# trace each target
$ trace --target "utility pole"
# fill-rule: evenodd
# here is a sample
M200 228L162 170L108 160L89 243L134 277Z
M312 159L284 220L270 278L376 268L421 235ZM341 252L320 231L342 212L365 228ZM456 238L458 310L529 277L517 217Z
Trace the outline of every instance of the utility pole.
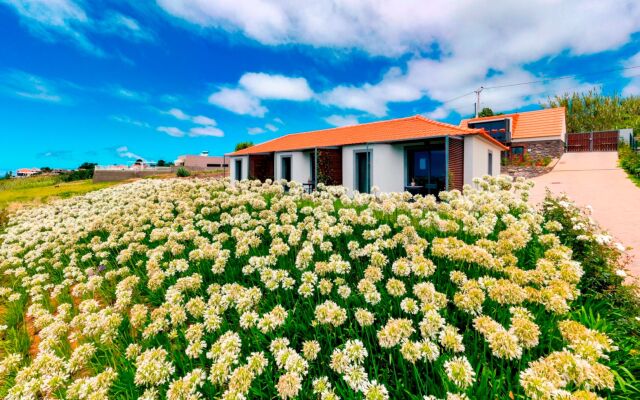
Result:
M474 93L476 94L476 98L475 117L477 118L479 114L480 108L480 94L484 88L481 86L480 88L474 91Z

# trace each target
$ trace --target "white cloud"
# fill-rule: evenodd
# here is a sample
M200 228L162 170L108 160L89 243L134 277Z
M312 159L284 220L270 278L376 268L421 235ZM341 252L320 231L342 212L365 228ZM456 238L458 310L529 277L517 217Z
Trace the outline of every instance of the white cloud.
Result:
M279 130L279 128L273 124L267 123L266 125L265 123L265 128L269 130L270 131L275 132Z
M251 127L247 129L249 135L254 135L260 134L266 132L266 130L260 127Z
M137 101L141 102L146 101L149 97L148 93L141 92L123 87L119 85L111 85L103 89L103 93L104 92L112 96L121 98L126 100Z
M625 70L623 75L630 79L629 83L625 86L622 92L623 96L640 95L640 69L636 68ZM640 65L640 51L626 61L623 66L626 67L631 67Z
M59 93L58 84L42 77L18 70L11 70L0 74L0 92L7 94L5 95L15 96L31 100L53 103L63 103L66 99Z
M167 113L171 115L180 120L186 120L191 118L185 113L181 110L176 108L171 108Z
M223 137L225 133L220 129L216 127L212 126L203 126L199 127L195 127L191 128L189 132L189 136L202 136Z
M278 100L303 101L311 99L314 95L305 78L295 77L291 77L275 74L259 73L250 72L242 75L236 88L222 88L218 91L213 93L209 98L210 103L226 109L238 114L262 117L269 110L260 102L263 100Z
M150 41L154 41L154 34L142 27L138 21L132 17L115 12L111 12L102 20L97 24L95 24L97 28L101 33L117 35L117 36L126 38L135 42Z
M135 41L148 41L153 40L153 34L146 30L132 17L113 11L105 13L106 17L102 19L95 19L90 16L83 7L85 3L80 0L0 0L14 9L19 16L22 23L36 36L48 41L67 40L89 53L101 57L106 56L105 52L91 41L87 35L93 33L116 36Z
M389 103L414 101L427 97L438 102L443 102L474 90L481 85L487 86L502 82L519 82L521 78L536 80L541 79L523 68L533 62L563 54L573 56L593 54L618 48L628 42L632 34L640 31L640 3L632 0L609 2L590 0L575 2L551 0L533 0L525 2L497 1L488 6L483 1L415 0L398 1L390 0L373 1L355 0L344 2L313 2L301 7L293 0L250 0L242 2L187 0L159 0L159 4L169 14L198 26L242 34L261 43L269 45L296 44L345 50L358 49L370 54L392 57L413 55L402 69L392 68L379 80L359 85L338 85L318 95L317 99L324 104L345 109L363 111L376 116L387 115ZM563 86L553 82L482 93L486 101L498 102L497 97L514 99L514 107ZM445 115L448 111L469 112L473 111L473 99L464 98L444 105L438 115ZM584 84L578 80L563 82L578 87ZM243 97L251 93L241 84L236 90L244 90Z
M204 115L192 116L177 108L173 108L165 112L179 120L185 121L189 121L197 125L208 126L214 126L218 123L213 119Z
M132 125L146 128L150 128L152 126L146 122L138 120L136 120L124 115L113 115L109 118L115 121Z
M387 72L379 83L373 84L368 83L358 87L352 86L338 86L324 93L320 94L320 101L325 104L335 106L340 108L360 110L376 116L383 116L387 114L387 103L392 102L406 102L418 100L423 97L425 93L423 88L408 81L399 68L393 67Z
M260 99L271 99L300 101L309 99L313 96L313 92L310 88L305 78L300 78L288 77L281 75L272 75L264 73L246 73L239 79L239 85L244 88L247 92Z
M130 151L129 150L127 146L122 146L118 148L117 147L116 151L119 157L133 159L140 159L145 160L145 158L141 156Z
M199 115L192 118L193 122L199 125L208 126L214 126L217 124L215 120L211 118L201 115Z
M338 115L334 114L327 117L325 119L326 122L334 126L344 126L357 125L359 122L357 115Z
M161 132L162 132L174 137L181 137L185 136L185 132L180 129L176 127L171 127L161 126L156 129Z
M297 0L251 0L231 2L222 0L159 0L158 4L169 14L187 21L197 26L240 33L263 44L276 45L295 43L313 46L347 49L361 49L371 54L393 56L427 49L436 42L445 54L456 54L473 49L476 54L481 50L500 55L505 62L510 62L515 58L538 58L567 49L577 54L584 54L608 49L622 44L637 30L640 19L640 5L632 0L609 2L595 0L574 2L541 0L518 2L504 0L493 2L489 8L485 2L468 0L457 1L437 0L426 2L422 0L383 0L379 1L357 0L342 2L321 1L306 3L302 8ZM616 21L612 25L602 21Z
M210 95L208 99L209 103L210 103L238 114L245 115L249 115L258 117L262 117L268 111L267 108L261 105L260 100L241 89L222 88L218 91Z

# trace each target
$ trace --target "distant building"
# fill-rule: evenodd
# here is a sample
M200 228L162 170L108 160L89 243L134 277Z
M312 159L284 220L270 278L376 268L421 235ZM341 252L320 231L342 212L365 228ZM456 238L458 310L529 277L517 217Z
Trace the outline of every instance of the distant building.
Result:
M42 171L38 168L21 168L16 171L16 176L19 177L29 177L36 174L40 173Z
M546 157L559 158L564 153L567 140L565 107L559 107L541 110L466 119L460 123L461 128L483 129L492 137L510 148L503 154L510 158L523 159L527 154L535 159Z
M228 159L224 157L218 156L209 156L208 151L204 151L199 155L183 155L179 156L175 162L175 166L182 166L189 169L199 170L212 169L219 169L228 167Z

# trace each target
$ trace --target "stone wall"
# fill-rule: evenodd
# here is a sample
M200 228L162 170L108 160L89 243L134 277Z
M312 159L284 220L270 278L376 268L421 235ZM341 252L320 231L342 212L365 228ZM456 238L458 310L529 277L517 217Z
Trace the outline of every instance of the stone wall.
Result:
M558 140L531 141L515 142L511 143L511 147L521 146L525 146L525 153L529 155L530 158L534 160L546 157L557 158L561 157L565 150L565 145L563 141L558 139Z
M158 171L156 170L103 170L97 169L94 171L93 180L94 183L100 182L121 181L131 179L168 174L175 174L177 167L173 167L169 170Z

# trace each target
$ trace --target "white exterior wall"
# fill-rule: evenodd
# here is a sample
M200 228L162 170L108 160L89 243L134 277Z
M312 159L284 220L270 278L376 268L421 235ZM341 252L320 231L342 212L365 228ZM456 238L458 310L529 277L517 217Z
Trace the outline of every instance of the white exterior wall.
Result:
M464 184L472 184L473 178L477 177L481 177L488 174L488 155L490 151L493 153L492 167L493 171L492 176L496 176L500 175L500 171L501 165L500 161L501 155L501 148L490 142L476 135L468 135L464 137Z
M367 147L371 153L371 173L370 180L371 186L378 186L382 192L400 192L404 190L405 182L405 163L404 150L405 144L401 145L378 143L376 144L371 144ZM354 153L360 151L366 151L367 145L354 145L342 147L342 164L343 186L351 190L355 190L355 160Z
M300 183L307 183L311 181L310 152L294 151L291 152L279 152L275 153L274 162L274 173L275 179L283 179L281 170L282 160L281 162L282 157L291 157L291 180Z
M235 157L229 157L230 166L229 164L230 172L230 178L232 182L236 180L236 160L242 160L242 172L241 176L243 180L248 179L249 165L249 156L239 156Z

